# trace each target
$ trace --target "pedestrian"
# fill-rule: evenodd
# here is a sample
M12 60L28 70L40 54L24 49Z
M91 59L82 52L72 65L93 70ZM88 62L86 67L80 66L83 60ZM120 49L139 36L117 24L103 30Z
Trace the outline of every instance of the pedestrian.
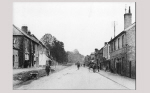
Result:
M78 61L77 65L78 71L80 67L80 63Z
M49 76L50 69L50 65L48 61L46 61L46 67L45 68L47 76Z
M96 70L95 72L96 68L96 64L93 64L93 71L95 74Z
M101 70L99 70L100 68L99 63L97 66L98 72Z

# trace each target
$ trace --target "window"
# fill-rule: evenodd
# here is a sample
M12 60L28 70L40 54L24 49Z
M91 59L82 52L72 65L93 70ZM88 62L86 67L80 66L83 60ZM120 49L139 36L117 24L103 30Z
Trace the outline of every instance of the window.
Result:
M124 70L124 65L123 67L124 63L124 57L122 57L122 70Z
M124 47L124 34L122 37L122 47Z
M111 51L110 52L114 51L113 50L113 43L110 44L111 48Z
M119 46L120 38L118 38L118 50L120 47Z
M110 45L109 48L109 52L107 53L110 53Z
M16 38L13 39L13 44L17 43L16 42Z
M114 42L114 50L116 50L115 41Z

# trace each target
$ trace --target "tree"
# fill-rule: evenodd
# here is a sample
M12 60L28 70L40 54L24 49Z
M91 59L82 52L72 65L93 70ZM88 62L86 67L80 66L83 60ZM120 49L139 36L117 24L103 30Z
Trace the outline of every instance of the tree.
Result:
M68 57L66 52L64 48L64 43L60 41L58 41L55 37L50 34L47 34L43 36L41 40L42 43L43 41L43 44L49 49L47 50L51 52L50 53L54 60L55 59L57 62L62 63L67 62L67 58L68 60L67 56Z

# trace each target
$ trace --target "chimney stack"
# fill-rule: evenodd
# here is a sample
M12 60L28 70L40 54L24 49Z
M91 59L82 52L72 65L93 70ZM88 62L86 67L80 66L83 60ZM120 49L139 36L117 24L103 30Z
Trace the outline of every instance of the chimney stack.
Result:
M106 43L105 41L104 46L107 45L107 41Z
M31 35L31 33L32 32L28 31L28 35Z
M128 28L132 23L132 14L130 9L130 5L129 8L129 12L124 14L124 29Z
M21 30L25 32L26 34L28 31L28 27L26 26L22 26Z

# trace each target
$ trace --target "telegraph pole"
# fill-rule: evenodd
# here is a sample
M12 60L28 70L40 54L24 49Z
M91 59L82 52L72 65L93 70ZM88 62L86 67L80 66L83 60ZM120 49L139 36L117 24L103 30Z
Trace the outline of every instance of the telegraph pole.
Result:
M114 22L114 38L115 36L115 20Z

